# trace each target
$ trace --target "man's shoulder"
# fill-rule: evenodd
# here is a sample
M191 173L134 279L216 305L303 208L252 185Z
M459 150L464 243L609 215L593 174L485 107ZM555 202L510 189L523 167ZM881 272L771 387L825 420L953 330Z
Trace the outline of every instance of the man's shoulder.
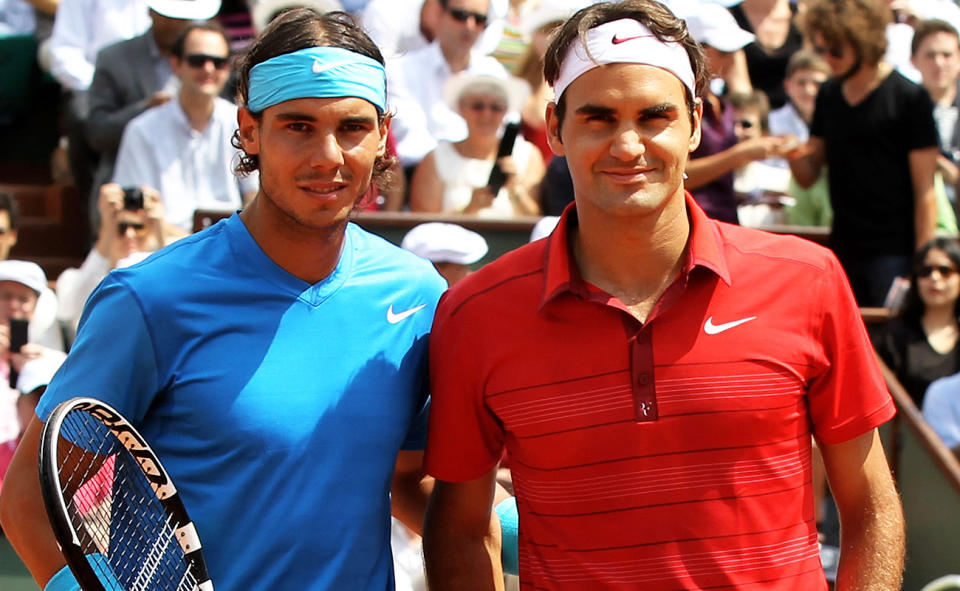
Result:
M520 247L502 255L492 262L482 267L459 282L447 292L446 304L450 309L459 308L469 303L482 303L488 297L497 298L506 294L516 295L518 291L526 293L532 290L539 293L543 287L543 279L545 248L549 239L544 239Z
M201 276L205 274L204 269L212 264L214 268L214 276L222 276L227 270L210 261L219 261L225 256L232 256L226 234L227 219L220 222L204 230L178 240L131 266L111 271L110 277L127 285L133 290L144 297L161 294L193 282L182 280L188 276Z
M779 234L758 229L717 222L717 226L728 260L738 261L751 267L760 266L801 265L817 272L822 272L837 266L836 259L832 251L825 247L795 235Z
M141 54L148 50L148 40L146 36L150 34L149 30L147 33L128 39L121 40L105 46L97 53L97 68L105 64L109 65L116 64L126 64L132 57L139 57L135 54Z
M445 289L445 285L433 266L430 262L392 243L380 236L366 230L356 224L350 223L347 230L350 234L353 248L360 256L360 271L369 273L388 272L395 274L398 280L405 282L437 281L436 286Z
M148 108L141 113L132 118L124 129L130 128L130 133L137 133L149 137L158 133L165 134L169 132L170 121L176 117L175 112L176 106L174 101L169 101L163 104Z

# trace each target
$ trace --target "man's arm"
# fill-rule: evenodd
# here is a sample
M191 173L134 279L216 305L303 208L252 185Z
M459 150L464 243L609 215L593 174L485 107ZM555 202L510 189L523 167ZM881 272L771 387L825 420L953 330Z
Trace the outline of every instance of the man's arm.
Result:
M0 496L0 523L7 538L38 584L42 588L57 571L64 567L65 563L46 515L41 493L37 465L37 457L43 424L35 415L28 427L9 467Z
M909 151L908 158L913 188L916 246L917 250L935 237L937 217L936 197L934 187L934 176L937 166L938 147L931 147Z
M463 482L436 481L427 510L424 526L424 551L428 583L431 591L486 591L503 589L503 576L500 558L501 544L499 523L491 511L494 500L497 468L493 467L486 475L471 481Z
M797 151L795 155L788 154L788 159L792 175L798 184L803 188L810 188L818 179L825 161L825 142L821 137L811 136L804 147Z
M423 459L423 451L405 451L401 450L398 454L391 490L392 514L407 527L419 535L423 535L423 522L429 496L433 486L432 478L427 477L422 467Z
M900 500L894 485L877 430L873 430L848 441L837 444L820 444L828 479L839 513L841 525L841 554L835 591L854 591L868 589L872 591L898 591L901 587L905 546L904 520Z

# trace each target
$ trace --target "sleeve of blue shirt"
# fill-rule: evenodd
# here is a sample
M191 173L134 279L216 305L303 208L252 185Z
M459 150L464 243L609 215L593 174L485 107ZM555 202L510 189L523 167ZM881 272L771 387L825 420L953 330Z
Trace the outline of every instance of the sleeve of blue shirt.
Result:
M66 361L51 381L37 407L37 414L43 421L58 404L73 397L88 396L101 400L114 407L131 421L136 422L143 417L159 389L158 366L150 328L145 319L141 304L129 286L112 272L92 294L86 305L81 319L77 338Z

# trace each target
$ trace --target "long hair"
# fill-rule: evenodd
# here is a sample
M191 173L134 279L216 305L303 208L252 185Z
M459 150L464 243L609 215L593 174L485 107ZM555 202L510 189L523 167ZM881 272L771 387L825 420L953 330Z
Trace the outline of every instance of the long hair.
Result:
M925 310L925 305L920 296L917 285L918 277L918 271L923 265L927 255L930 251L936 249L945 253L956 269L960 270L960 243L956 238L938 237L928 242L921 247L914 257L913 264L910 275L910 287L906 295L903 307L899 315L906 319L920 320ZM954 304L954 316L960 320L960 297Z

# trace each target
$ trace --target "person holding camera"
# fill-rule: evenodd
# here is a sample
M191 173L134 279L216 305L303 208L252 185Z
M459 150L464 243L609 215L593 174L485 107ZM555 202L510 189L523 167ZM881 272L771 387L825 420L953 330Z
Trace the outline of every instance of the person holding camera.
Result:
M28 326L34 316L39 295L45 289L47 282L44 272L36 263L18 260L0 260L0 378L0 438L0 490L9 464L24 429L33 413L41 392L66 357L62 352L28 341Z
M215 22L195 22L186 27L172 47L171 68L179 83L177 97L165 104L148 110L132 120L124 130L112 181L122 186L147 186L157 191L165 207L165 220L187 232L193 231L193 215L196 209L237 210L257 191L257 174L237 179L231 168L239 151L230 142L237 125L237 107L219 96L228 80L231 68L228 39L223 28Z
M56 279L58 303L57 316L70 341L75 336L84 304L91 293L110 270L137 262L159 248L186 234L177 228L164 223L164 206L159 194L148 187L140 188L124 188L114 182L101 186L98 201L98 212L102 221L95 244L80 267L67 269Z

